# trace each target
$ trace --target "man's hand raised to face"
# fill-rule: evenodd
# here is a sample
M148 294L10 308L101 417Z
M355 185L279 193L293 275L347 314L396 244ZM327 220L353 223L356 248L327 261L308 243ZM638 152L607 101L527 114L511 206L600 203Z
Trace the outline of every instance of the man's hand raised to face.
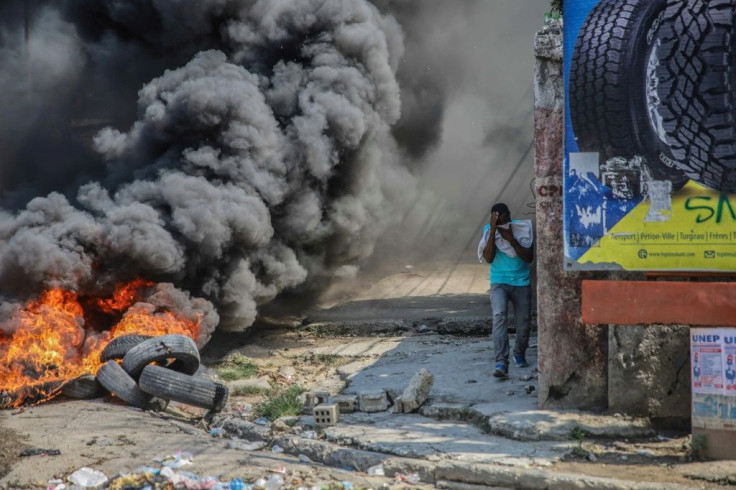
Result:
M497 226L499 217L499 213L497 212L493 212L490 219L490 223L491 231L495 233Z
M498 228L498 231L502 237L510 243L513 243L515 240L511 227L507 228Z

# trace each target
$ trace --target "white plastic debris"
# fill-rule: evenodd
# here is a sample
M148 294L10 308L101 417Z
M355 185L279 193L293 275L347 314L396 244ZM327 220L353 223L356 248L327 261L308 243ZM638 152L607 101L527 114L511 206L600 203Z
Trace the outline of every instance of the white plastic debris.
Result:
M312 463L312 461L309 457L304 454L299 454L298 457L299 461L303 463Z
M385 476L385 473L384 468L382 464L380 464L368 468L367 472L369 475L376 476Z
M50 479L48 482L47 486L47 490L64 490L66 487L62 479Z
M267 490L277 490L284 485L284 478L278 474L274 474L269 477L266 481L264 487Z
M108 480L107 476L101 472L88 467L83 467L70 475L67 479L69 482L82 488L98 488L103 486Z
M316 431L310 430L309 430L302 432L301 435L302 438L311 439L315 439L317 438L317 434Z
M272 448L272 452L276 454L279 454L284 452L284 449L277 445L274 445Z
M164 466L176 469L181 467L187 465L193 464L193 457L191 453L182 451L178 451L172 455L167 455L160 459L161 460L156 460Z

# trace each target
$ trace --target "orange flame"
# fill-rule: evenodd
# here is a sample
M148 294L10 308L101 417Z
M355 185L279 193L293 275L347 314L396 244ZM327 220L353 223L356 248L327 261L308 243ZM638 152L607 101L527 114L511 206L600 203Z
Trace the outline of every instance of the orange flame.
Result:
M45 401L57 395L64 382L85 374L95 374L100 367L99 354L111 339L126 334L135 334L155 336L174 333L188 335L195 340L199 332L199 322L179 317L175 313L158 311L150 304L137 302L141 300L141 288L153 286L151 282L136 280L116 287L111 298L97 298L81 302L77 293L56 289L45 291L37 300L29 302L22 310L17 311L5 325L0 325L0 406L18 406L29 400ZM91 318L105 318L107 325L92 325ZM4 335L3 331L13 332Z

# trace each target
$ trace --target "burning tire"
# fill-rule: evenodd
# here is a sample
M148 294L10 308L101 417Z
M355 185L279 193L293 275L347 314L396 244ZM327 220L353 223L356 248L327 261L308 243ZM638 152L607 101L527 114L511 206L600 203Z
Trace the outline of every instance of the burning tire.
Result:
M106 391L93 375L83 375L69 382L62 387L62 395L72 398L79 399L91 399L106 395Z
M199 352L196 345L192 339L183 335L164 335L146 340L131 348L124 356L122 366L125 371L133 378L137 378L145 367L149 364L175 358L175 362L170 365L169 369L192 375L198 370L200 361Z
M655 20L666 5L666 0L603 0L595 6L586 19L577 38L570 66L569 85L569 105L572 125L580 151L599 151L603 161L616 157L632 158L636 155L641 155L653 180L670 180L675 188L682 187L689 179L674 163L667 146L661 143L651 123L647 108L647 71L649 56L647 39Z
M135 382L116 361L110 360L101 366L97 373L97 379L102 386L116 396L131 405L139 408L146 409L151 408L153 396L142 391Z
M670 147L673 155L689 177L710 188L727 192L736 192L736 79L736 21L733 1L697 1L671 0L662 14L653 44L657 59L651 92L652 112L657 115L659 138Z
M124 335L113 339L112 339L103 350L100 355L100 361L103 363L113 359L122 359L129 350L142 342L151 338L151 336L143 335Z
M139 381L140 389L151 395L219 412L223 409L228 399L229 391L225 385L200 377L195 377L154 365L147 365L142 371Z

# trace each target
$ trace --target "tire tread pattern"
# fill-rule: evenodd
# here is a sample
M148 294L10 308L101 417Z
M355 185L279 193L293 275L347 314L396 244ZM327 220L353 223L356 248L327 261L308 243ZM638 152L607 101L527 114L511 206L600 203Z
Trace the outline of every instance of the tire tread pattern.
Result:
M662 118L666 141L688 176L709 188L729 192L736 192L736 97L734 84L736 69L736 19L733 2L729 0L696 1L670 0L657 33L659 64L657 68L659 111Z
M146 340L131 348L124 356L122 365L124 370L133 378L137 378L145 366L148 364L172 358L178 362L172 363L171 367L186 374L194 374L199 367L200 359L199 352L193 340L185 335L163 335Z
M183 403L219 412L223 409L227 401L229 392L225 385L200 377L192 376L155 365L148 365L143 369L139 381L140 388L147 393L158 397Z

